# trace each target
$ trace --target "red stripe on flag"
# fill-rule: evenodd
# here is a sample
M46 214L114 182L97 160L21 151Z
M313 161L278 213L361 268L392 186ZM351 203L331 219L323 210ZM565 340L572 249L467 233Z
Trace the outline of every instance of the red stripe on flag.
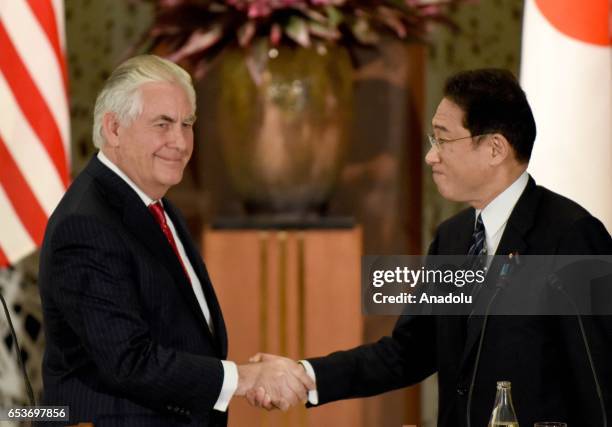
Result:
M0 70L4 75L21 109L49 155L65 186L67 186L69 181L67 159L58 127L47 105L14 47L4 26L0 20ZM44 70L37 70L37 72L44 72Z
M47 217L37 198L33 194L29 186L5 145L4 141L0 137L0 183L3 187L8 197L20 220L36 244L40 245L42 242L47 221Z
M0 248L0 267L5 267L9 265L9 263L8 259L3 251L1 247Z
M58 30L55 15L51 1L28 0L28 4L39 23L46 34L53 49L56 59L61 70L64 82L64 88L67 94L67 86L68 82L66 64L60 43Z

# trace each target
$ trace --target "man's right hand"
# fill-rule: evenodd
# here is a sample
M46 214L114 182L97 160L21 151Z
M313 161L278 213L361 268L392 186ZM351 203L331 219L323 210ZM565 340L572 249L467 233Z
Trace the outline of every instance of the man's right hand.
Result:
M284 411L297 404L306 402L308 391L317 388L313 380L308 376L302 366L296 362L288 358L263 353L259 353L250 359L251 363L238 366L238 386L235 395L246 397L251 405L268 409L278 408Z

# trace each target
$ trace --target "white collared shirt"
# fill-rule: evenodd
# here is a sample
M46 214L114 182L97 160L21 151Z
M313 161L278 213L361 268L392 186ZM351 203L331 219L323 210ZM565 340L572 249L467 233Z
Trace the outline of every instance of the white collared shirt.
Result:
M515 181L481 210L475 210L474 224L481 213L485 231L487 255L495 255L509 218L515 205L526 187L529 179L528 171L524 171Z
M213 333L213 325L209 308L204 295L201 283L193 267L190 262L183 245L169 216L164 210L165 218L174 238L181 260L187 271L195 295L209 328ZM237 367L234 362L226 361L221 361L224 369L224 378L221 392L217 401L214 407L215 410L226 411L232 396L237 388L238 382L238 376ZM98 151L97 157L103 164L116 174L133 189L147 207L155 202L134 183L120 168L104 155L102 151Z

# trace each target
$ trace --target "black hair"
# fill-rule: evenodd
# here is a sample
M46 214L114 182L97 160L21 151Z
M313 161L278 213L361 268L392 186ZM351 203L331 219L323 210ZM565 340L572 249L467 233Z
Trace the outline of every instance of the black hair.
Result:
M463 71L448 78L444 88L444 97L458 105L464 111L464 121L463 126L470 131L472 135L478 135L492 133L500 133L506 138L515 151L517 160L525 163L529 161L536 135L536 125L531 109L524 93L514 75L508 70L494 68Z

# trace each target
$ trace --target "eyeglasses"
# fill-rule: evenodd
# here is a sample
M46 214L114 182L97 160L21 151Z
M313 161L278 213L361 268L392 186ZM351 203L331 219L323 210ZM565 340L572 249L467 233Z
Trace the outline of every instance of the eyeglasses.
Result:
M476 138L488 135L489 134L482 134L478 135L468 136L452 139L442 139L436 138L433 134L429 134L427 135L430 145L431 143L431 146L439 150L441 150L441 148L443 144L457 141L470 138Z

